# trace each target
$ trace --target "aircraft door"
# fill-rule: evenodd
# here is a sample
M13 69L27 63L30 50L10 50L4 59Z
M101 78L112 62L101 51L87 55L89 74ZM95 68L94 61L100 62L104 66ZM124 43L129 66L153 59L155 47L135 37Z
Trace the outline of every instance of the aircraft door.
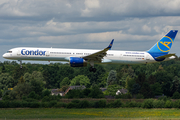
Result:
M50 52L48 51L47 50L45 54L47 55L45 56L50 56Z
M121 52L120 57L121 60L123 58L123 54Z
M18 50L17 53L18 56L21 56L21 50Z
M150 60L150 55L148 54L146 54L146 60Z

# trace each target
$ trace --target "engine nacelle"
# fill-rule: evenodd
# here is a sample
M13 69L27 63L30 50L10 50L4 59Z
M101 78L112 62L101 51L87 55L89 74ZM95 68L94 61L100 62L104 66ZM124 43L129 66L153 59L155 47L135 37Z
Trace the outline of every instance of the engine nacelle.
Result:
M70 61L69 59L70 63L70 66L73 67L83 67L87 66L87 61L86 61L82 58L74 57L70 57Z

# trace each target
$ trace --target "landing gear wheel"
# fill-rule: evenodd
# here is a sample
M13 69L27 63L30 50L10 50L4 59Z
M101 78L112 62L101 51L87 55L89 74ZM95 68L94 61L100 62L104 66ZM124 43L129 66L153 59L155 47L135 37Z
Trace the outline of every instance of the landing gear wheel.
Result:
M92 72L93 70L92 66L91 68L90 66L89 71Z
M96 68L93 68L93 72L95 73L96 72Z
M96 72L96 68L90 67L89 70L91 72Z

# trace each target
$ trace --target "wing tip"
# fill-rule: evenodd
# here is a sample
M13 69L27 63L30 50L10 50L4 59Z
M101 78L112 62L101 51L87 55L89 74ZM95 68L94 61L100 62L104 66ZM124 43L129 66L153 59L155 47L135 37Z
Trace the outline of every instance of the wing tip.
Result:
M113 38L112 40L108 47L106 47L110 50L112 47L114 40Z

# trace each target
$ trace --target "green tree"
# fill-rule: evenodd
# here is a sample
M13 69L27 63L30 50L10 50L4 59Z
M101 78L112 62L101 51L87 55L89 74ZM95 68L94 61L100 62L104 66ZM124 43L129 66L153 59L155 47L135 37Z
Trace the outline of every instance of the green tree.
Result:
M121 71L117 73L117 77L118 81L117 79L119 85L123 86L124 88L126 85L126 79L127 77L134 78L136 76L134 70L134 68L133 70L131 66L127 67L129 68L124 67L120 70Z
M128 75L132 78L136 77L135 76L134 69L133 70L131 66L129 66L127 70Z
M58 88L60 84L66 76L67 77L70 79L70 80L74 78L75 77L74 70L73 68L68 65L59 65L59 70L57 72L57 76L55 78L58 80L56 81L55 82L55 86L57 86L57 88Z
M0 99L2 96L2 91L0 89Z
M54 82L52 85L51 81L52 82L50 78L50 74L48 70L49 69L45 69L42 74L43 74L44 79L46 83L45 86L45 88L50 89L51 88L52 89L54 85Z
M42 73L38 71L33 71L32 76L32 78L37 79L41 81L45 80L44 79Z
M73 90L69 90L69 92L64 96L67 98L71 98L69 99L76 98L83 98L84 96L81 89L71 89Z
M18 82L14 80L9 74L10 73L4 73L0 74L0 89L6 90L4 89L8 90L6 89L10 88L14 87L17 83Z
M162 95L163 93L162 87L161 87L160 83L156 83L151 85L150 86L150 87L154 95Z
M50 96L51 92L50 90L46 89L44 91L43 89L42 96L42 97L49 96Z
M34 90L36 94L41 95L42 93L43 88L44 90L45 81L43 81L44 79L41 73L42 72L36 71L35 70L32 74L32 78L33 78L30 82L30 84L32 88L33 92Z
M59 79L59 74L58 76L57 72L59 69L60 68L56 65L46 65L43 67L45 67L42 74L44 78L45 83L46 81L45 87L49 89L52 88L50 89L57 88L60 86L58 85L57 87L56 84Z
M94 67L97 69L95 73L89 71L89 66L90 68L89 64L87 67L82 67L76 68L75 76L79 75L83 75L88 77L90 80L91 85L94 84L99 84L99 83L98 79L100 75L105 73L106 72L102 65L97 64L96 63Z
M128 70L127 69L124 65L123 69L122 66L118 66L120 67L116 70L117 72L117 78L119 82L121 80L123 76L127 77L128 76L127 73ZM119 84L121 84L120 82Z
M106 92L105 90L104 94L107 95L115 96L118 89L122 89L122 87L116 84L114 85L110 85L108 86Z
M117 74L115 70L111 70L109 73L107 80L107 85L110 85L117 84Z
M124 87L126 86L126 82L128 78L129 80L130 76L129 77L127 73L126 73L122 75L124 76L121 77L121 79L119 79L118 84Z
M90 81L88 77L83 75L80 75L76 76L76 77L72 79L70 84L71 86L76 85L83 85L88 86L90 83Z
M147 82L150 84L155 84L156 83L156 79L155 75L152 75L157 73L155 72L153 73L147 78Z
M74 78L75 77L74 68L70 67L71 66L64 64L66 65L58 64L49 64L51 65L46 65L44 66L42 74L44 78L44 81L46 81L45 87L49 89L52 88L50 89L54 88L58 88L60 84L65 77L68 77L70 80Z
M171 89L172 92L177 92L179 90L180 84L180 78L179 80L178 76L175 76L172 82Z
M60 88L63 86L69 85L70 83L70 79L67 77L66 77L61 81L60 86Z
M83 95L86 97L88 97L91 92L92 89L90 88L87 88L83 89Z
M5 67L3 64L2 69L2 73L5 73L6 72Z
M173 93L169 90L171 90L172 82L173 81L172 78L173 80L172 76L165 71L164 70L162 71L158 71L155 76L156 77L156 81L161 84L163 92L163 94L165 94L167 96L171 96L172 94Z
M160 66L159 64L158 71L163 71L164 69L161 64Z
M137 75L142 74L142 71L145 75L146 65L144 64L140 64L142 65L135 65L133 66L135 74Z
M141 88L140 93L141 94L145 97L143 98L150 98L154 97L154 95L149 84L146 82L144 82Z
M133 86L136 82L136 81L128 76L127 75L126 82L126 87L124 87L130 91L132 91Z
M98 77L97 82L99 83L98 86L101 87L106 87L107 86L107 82L108 72L103 74L102 74Z
M151 74L152 76L152 73L156 71L158 68L158 64L146 64L145 75L146 73L147 79Z
M175 92L172 97L172 99L180 99L180 93L179 92Z
M32 79L32 75L31 74L27 72L28 73L25 73L23 77L26 83L30 83L30 82Z
M61 89L58 90L61 91L65 92L69 87L67 84L66 86L62 86Z
M24 66L21 68L20 68L19 64L18 66L15 66L13 70L13 76L12 74L13 79L18 81L22 75L23 77L25 72L26 74L27 69L26 66Z
M34 92L36 91L32 91L28 94L28 98L36 99L37 97L36 93Z
M25 81L23 77L22 75L18 81L18 85L19 84L25 83Z
M43 88L44 90L44 82L40 80L36 79L32 79L30 83L32 90L35 91L36 94L41 95L42 93Z
M143 85L146 80L146 76L145 73L141 73L138 75L139 76L135 78L136 83L138 83L141 87Z
M131 90L132 95L138 94L141 88L141 86L137 83L135 84L134 84Z
M90 91L89 97L94 98L103 98L104 96L102 92L97 85L93 85L95 86L92 86L91 93Z
M16 86L14 88L11 92L12 92L11 97L15 96L17 100L18 99L21 99L23 95L24 96L27 96L31 91L32 90L30 85L26 83L23 83L19 84Z

